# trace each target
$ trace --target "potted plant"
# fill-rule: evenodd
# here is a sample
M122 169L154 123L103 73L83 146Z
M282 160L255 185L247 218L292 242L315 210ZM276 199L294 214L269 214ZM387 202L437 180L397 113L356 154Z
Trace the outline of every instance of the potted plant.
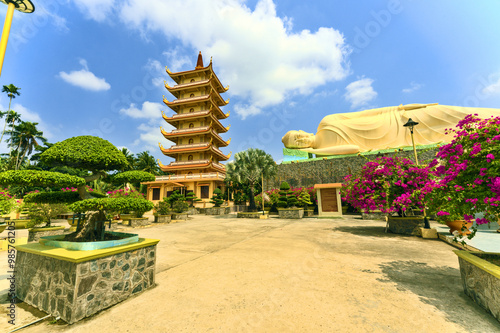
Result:
M378 157L374 160L366 163L358 175L345 177L341 192L342 198L355 208L365 213L369 213L378 210L388 217L388 229L394 233L409 235L420 235L420 227L424 227L424 216L412 216L408 213L410 208L417 211L422 211L424 207L423 198L412 196L414 192L421 189L429 178L429 168L415 165L410 159L395 156L390 157Z
M214 206L212 208L208 208L205 210L205 214L210 215L221 215L229 213L229 207L222 207L220 206L224 203L223 194L221 190L222 189L216 188L213 193L213 195L210 201Z
M290 185L286 182L281 182L280 189L278 201L277 207L278 206L279 217L287 219L301 219L304 215L304 208L296 208L299 204L298 200L294 193L290 189Z
M126 157L110 142L91 135L71 138L57 143L40 154L40 161L44 164L52 166L67 166L89 171L86 176L81 177L55 172L32 170L12 170L0 173L0 185L40 186L46 188L73 186L77 187L77 192L44 192L33 194L31 200L38 203L49 202L56 197L63 203L73 202L77 193L76 201L68 207L74 212L85 213L85 217L79 229L73 234L41 237L40 244L29 244L17 246L16 267L19 276L16 280L16 296L24 302L60 318L69 323L73 323L126 299L155 285L155 264L157 240L143 239L133 234L105 232L104 224L107 213L127 209L144 212L153 208L153 204L146 199L112 198L97 198L86 188L86 183L108 176L104 171L123 170L128 164ZM65 288L61 293L58 285L49 283L65 275ZM71 251L61 249L56 258L46 252L56 246L71 249ZM47 287L42 289L32 283L35 278ZM49 305L57 301L61 306L54 307ZM73 278L66 276L69 272L73 272ZM85 250L99 248L99 252ZM149 180L155 179L154 175L149 174ZM98 284L99 294L95 293Z
M155 206L154 208L156 213L155 214L155 222L162 223L169 223L171 220L171 209L170 205L166 199L168 198L164 198L163 200L158 202Z
M187 220L188 216L187 211L189 207L188 203L187 203L183 200L175 200L172 205L172 209L173 213L171 219L174 220Z
M309 216L307 217L313 216L314 212L314 209L309 209L308 205L312 205L311 199L309 193L303 188L302 187L297 198L299 205L303 207L304 211L304 216Z

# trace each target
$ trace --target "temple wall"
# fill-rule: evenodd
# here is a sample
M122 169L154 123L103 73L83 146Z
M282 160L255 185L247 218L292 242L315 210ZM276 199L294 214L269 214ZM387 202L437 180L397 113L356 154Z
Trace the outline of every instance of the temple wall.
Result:
M349 155L345 157L340 157L319 159L315 159L308 161L301 161L289 163L283 163L278 166L278 171L277 175L274 179L270 179L265 186L267 190L278 188L282 181L287 181L292 188L297 187L310 187L316 184L335 183L342 183L345 176L358 173L368 160L373 160L377 157L377 153L369 154L362 155ZM431 149L423 149L418 151L419 164L426 164L436 156L437 148ZM406 157L414 161L413 149L404 151L398 151L397 155L401 157ZM387 156L393 156L396 152L388 152L380 155Z

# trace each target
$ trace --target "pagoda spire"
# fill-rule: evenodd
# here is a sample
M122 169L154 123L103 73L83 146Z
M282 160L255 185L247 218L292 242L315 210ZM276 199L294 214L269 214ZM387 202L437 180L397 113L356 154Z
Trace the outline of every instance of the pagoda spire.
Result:
M195 69L200 69L204 67L203 64L202 54L200 50L199 53L196 66Z

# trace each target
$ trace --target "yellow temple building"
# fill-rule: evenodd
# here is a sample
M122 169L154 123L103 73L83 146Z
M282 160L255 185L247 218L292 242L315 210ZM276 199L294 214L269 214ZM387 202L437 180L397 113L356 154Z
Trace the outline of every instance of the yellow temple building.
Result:
M220 134L228 131L230 126L224 127L220 121L227 118L230 114L222 112L221 107L227 105L229 101L222 98L220 94L227 91L229 87L224 87L212 69L212 59L208 66L204 66L201 51L198 56L196 67L192 70L173 73L166 67L166 71L176 84L171 88L166 82L165 87L176 99L169 101L163 95L163 102L173 111L173 115L169 116L162 112L163 119L175 128L170 133L160 127L161 132L165 138L174 144L169 147L163 147L160 142L159 146L163 154L176 160L165 166L158 160L159 167L162 171L174 173L166 176L157 176L155 181L143 183L148 185L147 198L154 202L161 200L176 190L184 194L192 192L202 201L198 202L197 206L211 207L208 203L216 187L224 190L225 166L220 161L227 161L231 155L225 155L219 148L227 147L230 142L223 139Z

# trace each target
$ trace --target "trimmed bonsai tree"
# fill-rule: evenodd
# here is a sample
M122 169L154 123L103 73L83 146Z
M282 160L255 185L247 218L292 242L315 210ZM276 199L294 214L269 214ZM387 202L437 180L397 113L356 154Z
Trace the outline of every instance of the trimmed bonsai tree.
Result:
M282 182L280 186L279 198L278 199L277 207L282 208L287 208L288 206L288 202L287 198L288 194L288 191L290 188L289 184L286 182Z
M297 207L299 204L299 202L295 194L294 195L294 191L289 190L288 193L287 199L287 203L288 207Z
M190 203L188 204L192 207L193 207L195 202L197 202L201 201L194 193L194 192L190 191L192 192L188 192L185 197L186 201Z
M137 214L141 214L153 208L153 204L147 200L139 198L103 198L95 199L92 192L87 191L86 183L102 178L107 176L106 171L122 170L129 164L121 151L108 141L97 137L89 136L79 136L62 141L55 144L40 155L40 160L45 164L56 167L61 166L87 170L89 174L83 177L74 176L57 172L27 170L11 171L0 173L0 184L7 185L41 186L46 187L77 187L77 192L45 192L36 193L26 196L26 202L47 203L73 203L69 208L74 212L86 212L86 218L80 229L74 234L66 236L68 240L83 241L95 241L104 235L104 224L96 222L106 220L106 211L114 211L133 210ZM128 180L140 177L141 181L155 179L147 175L130 174Z
M216 188L213 193L213 196L211 200L210 199L210 203L214 204L214 207L221 207L221 206L224 201L222 191L218 188Z

